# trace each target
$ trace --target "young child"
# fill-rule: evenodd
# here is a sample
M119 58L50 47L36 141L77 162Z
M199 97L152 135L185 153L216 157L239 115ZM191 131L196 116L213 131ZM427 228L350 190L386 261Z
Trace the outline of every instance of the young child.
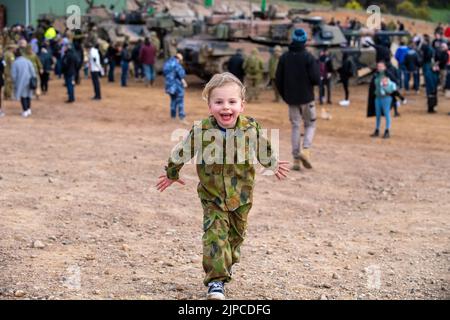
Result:
M280 181L289 171L287 161L278 161L277 156L273 153L269 142L262 136L261 127L253 118L241 115L244 110L245 88L241 81L230 73L215 74L205 87L203 97L208 103L210 116L193 126L188 136L173 151L166 169L166 174L159 177L157 188L161 192L175 182L185 184L179 177L179 173L184 163L197 156L197 173L200 180L197 190L204 211L203 222L203 267L206 274L204 284L208 287L207 300L225 300L224 283L231 281L232 265L240 261L240 247L244 239L247 227L247 217L251 207L255 173L254 162L250 155L256 153L257 160L266 168L271 169ZM212 162L208 152L214 148L214 161ZM252 136L257 138L255 144L250 142Z

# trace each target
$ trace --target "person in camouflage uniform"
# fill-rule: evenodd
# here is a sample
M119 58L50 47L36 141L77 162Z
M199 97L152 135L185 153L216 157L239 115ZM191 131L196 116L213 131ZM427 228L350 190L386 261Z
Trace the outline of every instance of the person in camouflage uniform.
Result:
M264 65L263 61L259 55L258 49L254 48L250 56L245 59L243 66L244 71L245 75L245 79L246 85L248 89L248 101L258 100L259 96L259 89L261 82L263 78L264 69Z
M255 119L241 115L244 109L245 89L240 80L230 73L226 72L214 76L206 86L203 95L209 106L210 116L193 126L186 138L175 147L166 167L166 174L159 177L158 190L163 191L174 182L185 184L179 177L179 173L184 164L197 155L197 172L199 179L197 190L203 209L203 266L205 273L204 284L209 287L207 299L224 299L224 283L230 281L232 265L240 261L240 247L245 237L247 226L247 218L253 202L253 191L255 175L255 159L265 167L273 171L278 179L285 177L288 171L286 161L279 161L269 142L262 133L262 129Z
M13 87L13 83L11 75L11 71L12 65L15 60L14 49L15 51L16 46L12 44L8 44L6 47L6 51L4 55L5 68L4 73L4 83L5 81L4 88L4 96L5 100L8 100L12 98Z
M276 76L276 72L279 60L282 53L282 48L278 45L274 47L273 52L269 60L269 74L271 85L273 89L274 93L274 97L275 97L273 102L280 102L280 95L276 86L275 80Z

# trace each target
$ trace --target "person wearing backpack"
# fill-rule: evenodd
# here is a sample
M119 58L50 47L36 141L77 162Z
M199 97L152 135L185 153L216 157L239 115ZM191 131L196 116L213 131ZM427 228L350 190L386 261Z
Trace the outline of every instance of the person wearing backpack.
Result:
M339 102L340 106L342 106L346 107L350 105L349 94L349 80L354 74L355 70L355 66L354 62L347 52L344 52L343 55L342 60L342 64L338 71L344 90L345 94L345 98Z
M130 51L128 47L128 43L126 42L125 42L122 49L121 54L121 86L126 88L127 84L128 75L129 67L129 63L131 60L131 55Z
M419 91L420 79L420 57L416 48L415 42L411 41L408 47L409 49L406 54L404 58L404 63L406 71L405 76L405 90L409 92L409 83L412 74L413 80L413 88L417 95Z
M320 81L320 74L317 60L311 53L306 50L306 44L308 36L304 29L298 28L291 35L292 42L289 46L289 50L280 57L276 73L276 84L279 92L284 101L289 105L289 119L291 123L292 130L291 137L292 153L294 160L293 170L301 171L300 162L307 169L312 169L311 154L311 149L315 133L316 125L316 111L314 95L314 86L318 85ZM300 126L303 121L304 127L304 132L303 141L301 141Z

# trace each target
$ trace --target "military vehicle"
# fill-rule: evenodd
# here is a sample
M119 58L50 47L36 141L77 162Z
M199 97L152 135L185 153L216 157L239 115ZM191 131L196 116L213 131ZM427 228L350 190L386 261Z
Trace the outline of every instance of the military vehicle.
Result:
M189 39L184 39L178 44L178 48L185 56L185 63L188 70L206 80L215 73L225 71L227 61L237 48L242 48L248 55L254 47L258 48L261 56L267 65L271 50L276 45L280 45L286 50L291 41L291 33L298 28L302 28L307 31L309 39L307 43L308 48L317 58L322 48L328 48L333 61L333 65L336 70L341 66L343 53L347 53L356 64L358 72L356 79L362 80L374 70L376 66L375 56L376 52L372 46L363 46L360 41L358 46L350 47L349 40L365 36L380 37L409 36L407 31L378 31L364 30L343 32L339 27L325 24L321 17L300 16L298 11L292 11L286 16L281 15L270 20L241 18L237 19L226 19L209 29L208 33ZM256 16L260 16L257 12Z

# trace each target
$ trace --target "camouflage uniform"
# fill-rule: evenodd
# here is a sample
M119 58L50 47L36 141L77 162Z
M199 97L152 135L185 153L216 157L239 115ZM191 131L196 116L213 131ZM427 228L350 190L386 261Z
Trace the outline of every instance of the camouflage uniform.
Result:
M261 126L252 118L240 115L238 119L233 136L221 131L226 136L220 149L225 153L227 142L232 141L234 145L233 163L207 164L200 154L197 145L204 151L211 147L215 140L206 138L205 133L211 130L220 130L213 116L203 120L200 125L194 125L186 139L175 147L166 170L168 178L174 180L179 179L179 172L184 164L197 154L197 163L196 168L200 181L197 188L204 212L203 223L203 267L206 274L204 281L205 286L212 281L222 281L227 282L231 280L231 266L240 260L240 246L244 239L247 227L247 217L252 204L255 171L251 155L256 153L256 158L264 167L275 169L278 163L276 155L272 151L270 144L261 134ZM252 135L258 139L255 145L233 137L248 137ZM245 161L239 159L236 151L245 146ZM266 149L263 155L259 155L259 149L265 147ZM183 157L182 162L173 160L178 156ZM185 156L186 151L191 153Z
M248 101L252 101L253 99L257 100L259 96L259 87L263 77L264 68L264 64L258 53L257 49L254 49L249 57L245 59L243 66L245 77L246 86L248 90Z
M11 71L12 65L15 59L14 53L12 52L10 48L7 48L7 50L4 55L5 66L4 77L5 82L4 87L4 98L7 99L11 99L13 90L13 83L11 75Z
M279 102L280 100L280 95L276 86L275 80L276 76L276 72L278 64L282 51L281 47L277 46L274 48L274 52L271 56L269 62L269 75L271 83L274 93L274 98L275 96L274 102Z

